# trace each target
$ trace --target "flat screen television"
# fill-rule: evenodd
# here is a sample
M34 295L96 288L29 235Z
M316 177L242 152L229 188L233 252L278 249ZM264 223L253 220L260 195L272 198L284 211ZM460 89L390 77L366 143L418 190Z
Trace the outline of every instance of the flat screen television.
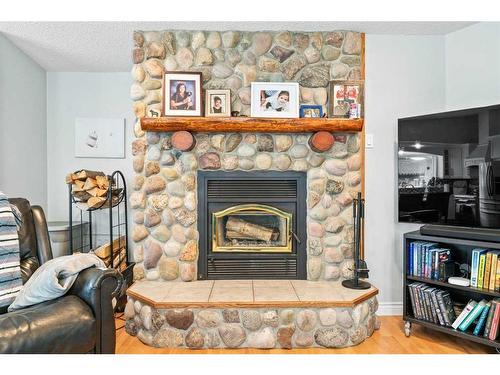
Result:
M476 108L398 119L398 204L399 222L406 222L489 228L500 228L500 105Z

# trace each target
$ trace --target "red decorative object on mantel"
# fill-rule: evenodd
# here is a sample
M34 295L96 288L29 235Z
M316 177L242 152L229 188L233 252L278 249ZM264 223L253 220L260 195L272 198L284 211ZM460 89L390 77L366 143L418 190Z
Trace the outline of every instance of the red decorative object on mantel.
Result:
M319 131L311 136L309 140L309 145L313 151L321 153L330 150L334 143L334 136L330 132L324 131Z
M195 146L196 145L196 141L192 134L190 132L186 131L178 131L173 134L171 139L172 145L175 149L177 149L181 151L188 151L192 150Z

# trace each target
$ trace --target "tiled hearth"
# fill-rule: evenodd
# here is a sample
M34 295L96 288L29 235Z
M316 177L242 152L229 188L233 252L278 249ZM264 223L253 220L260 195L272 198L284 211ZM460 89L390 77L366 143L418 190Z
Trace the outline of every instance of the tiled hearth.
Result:
M129 334L136 336L145 344L160 347L216 348L235 348L239 347L270 348L344 347L358 344L370 336L378 325L376 287L361 291L346 289L338 282L295 280L209 280L188 283L152 281L143 280L135 283L128 291L129 299L125 312L126 329Z

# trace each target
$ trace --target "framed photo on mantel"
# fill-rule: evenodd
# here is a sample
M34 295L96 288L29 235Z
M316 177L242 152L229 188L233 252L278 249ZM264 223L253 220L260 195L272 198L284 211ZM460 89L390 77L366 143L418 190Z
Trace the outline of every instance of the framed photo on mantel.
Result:
M291 82L251 82L251 117L286 118L299 118L299 84Z
M167 71L164 75L163 90L163 116L202 116L203 108L201 90L201 72L172 72Z
M328 111L329 117L338 118L348 118L352 119L361 118L364 116L364 81L330 81L329 88L329 100Z
M205 117L231 117L231 91L226 89L224 90L209 89L205 91Z

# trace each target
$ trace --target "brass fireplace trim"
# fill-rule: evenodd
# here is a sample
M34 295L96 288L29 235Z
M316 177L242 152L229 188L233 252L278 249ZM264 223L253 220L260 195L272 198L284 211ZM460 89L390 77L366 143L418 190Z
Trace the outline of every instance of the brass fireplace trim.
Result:
M233 206L224 210L212 213L212 252L248 252L271 253L292 253L292 230L291 226L292 214L283 211L271 206L256 204L244 204L242 205ZM235 246L219 246L217 243L217 236L215 232L217 227L217 220L231 214L240 214L246 212L258 215L275 215L284 219L286 224L286 229L285 233L286 237L286 245L284 246L269 247Z

